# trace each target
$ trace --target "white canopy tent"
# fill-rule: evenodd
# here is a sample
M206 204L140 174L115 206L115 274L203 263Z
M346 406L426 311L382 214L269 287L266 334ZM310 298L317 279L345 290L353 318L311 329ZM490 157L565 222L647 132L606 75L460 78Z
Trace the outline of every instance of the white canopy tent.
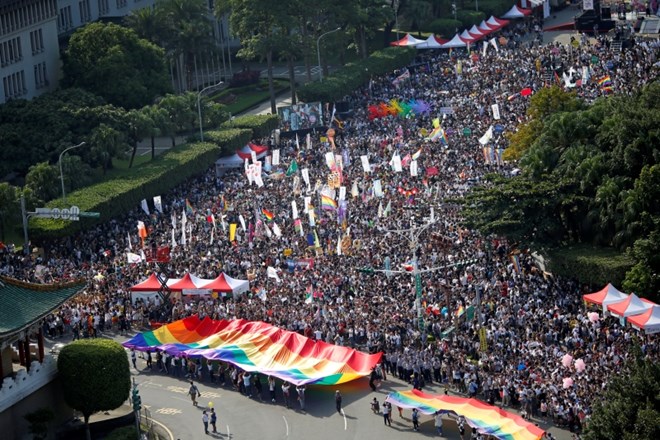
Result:
M511 9L503 15L501 16L504 18L515 19L519 18L523 18L531 14L532 11L529 9L525 9L521 8L516 5L513 5Z
M465 47L467 46L467 42L462 39L459 35L460 34L455 34L455 35L451 40L441 46L443 46L443 48L456 48Z
M391 46L416 46L422 43L426 41L424 40L418 39L414 37L410 34L408 32L402 39L390 43Z
M435 49L444 48L443 44L447 42L448 41L440 39L436 37L434 36L436 35L430 35L425 41L415 46L418 49Z

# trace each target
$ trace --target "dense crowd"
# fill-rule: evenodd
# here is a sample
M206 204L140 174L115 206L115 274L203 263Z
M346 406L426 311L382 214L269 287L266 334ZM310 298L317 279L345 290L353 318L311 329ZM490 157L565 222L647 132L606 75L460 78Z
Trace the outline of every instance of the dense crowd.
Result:
M223 272L233 277L251 280L251 292L236 298L178 300L165 319L174 320L194 314L215 318L260 320L320 340L385 353L384 370L420 388L432 382L506 406L517 406L528 415L547 417L578 430L610 376L619 372L629 353L630 338L639 336L646 356L658 357L658 341L612 319L589 322L580 294L585 292L575 282L559 279L543 271L528 249L517 249L503 237L484 237L462 225L460 207L454 202L490 172L513 173L515 165L486 160L479 139L490 127L500 125L489 144L497 148L506 148L506 134L525 121L529 98L519 94L525 88L537 91L569 71L577 95L589 102L605 94L597 80L609 75L614 93L629 94L658 77L658 45L642 41L619 53L610 50L606 36L593 40L580 37L571 46L541 45L520 24L506 31L498 47L468 56L464 51L420 52L406 80L397 86L392 82L401 72L372 80L370 85L347 96L355 115L338 126L335 153L342 156L348 213L341 221L336 211L320 209L319 193L330 174L324 156L332 147L313 132L311 148L293 138L270 139L271 148L280 150L284 168L295 158L300 169L309 169L310 191L300 177L272 173L262 188L249 183L242 169L218 177L213 170L163 196L164 214L149 216L140 209L80 234L46 244L40 256L6 252L1 255L1 273L25 280L48 283L77 278L89 280L88 289L47 319L44 325L50 336L92 337L111 328L122 332L162 319L158 298L132 303L128 288L159 269L150 263L127 264L126 251L139 252L140 244L135 224L141 220L148 225L147 247L171 245L174 227L177 245L172 250L167 276L180 279L187 271L202 278L214 278ZM368 118L368 105L394 100L426 100L431 110L421 115ZM413 177L407 168L395 173L390 161L395 153L403 158L420 150L419 175ZM436 117L448 136L448 144L427 141L422 133L431 131ZM568 352L588 364L583 374L562 366L561 357ZM416 263L422 274L422 298L417 300L414 277L404 269ZM181 242L181 219L187 199L196 213L188 217L185 247ZM311 228L303 211L304 196L309 196L316 211L316 226ZM295 229L290 203L295 200L301 212L303 234ZM161 359L156 362L173 366L172 374L188 367L184 360ZM230 223L239 224L235 242L229 242L227 230ZM313 267L302 268L291 263L303 259L313 259ZM359 156L367 156L373 172L365 173ZM282 230L281 238L265 232L275 224ZM276 215L270 224L261 216L262 208ZM276 268L281 281L266 276L268 267ZM495 120L490 106L498 103L501 119ZM574 386L563 388L562 378L573 377ZM239 372L226 372L238 388ZM372 272L387 266L398 273ZM374 189L374 181L380 180L382 197ZM337 240L342 240L342 255L337 255ZM249 226L241 228L239 214ZM314 229L319 239L307 238Z

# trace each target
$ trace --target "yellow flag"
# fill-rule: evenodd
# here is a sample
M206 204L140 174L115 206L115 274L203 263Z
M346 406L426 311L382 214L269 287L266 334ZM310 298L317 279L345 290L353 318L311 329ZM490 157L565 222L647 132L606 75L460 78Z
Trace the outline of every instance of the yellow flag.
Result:
M435 118L434 120L433 118L433 127L435 128L439 128L440 126L440 122L439 118Z
M237 227L237 224L233 223L231 224L230 225L229 232L229 236L230 242L233 242L235 239L235 235Z

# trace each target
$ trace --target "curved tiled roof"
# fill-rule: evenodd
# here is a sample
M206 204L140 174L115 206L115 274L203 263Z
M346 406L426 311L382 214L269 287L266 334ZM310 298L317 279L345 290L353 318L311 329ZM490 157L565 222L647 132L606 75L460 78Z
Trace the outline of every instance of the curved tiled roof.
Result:
M0 277L0 338L7 338L13 334L21 331L47 315L67 300L80 292L85 286L85 281L76 281L71 283L54 285L45 285L28 283L5 277Z

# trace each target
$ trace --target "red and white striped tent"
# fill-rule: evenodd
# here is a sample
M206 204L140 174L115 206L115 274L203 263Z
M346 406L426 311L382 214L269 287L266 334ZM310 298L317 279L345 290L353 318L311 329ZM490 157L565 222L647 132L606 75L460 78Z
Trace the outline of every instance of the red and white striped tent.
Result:
M175 291L192 290L205 289L204 285L208 283L213 280L197 278L197 276L186 273L183 278L174 283L169 286L170 290Z
M417 46L417 45L425 42L425 40L418 39L414 37L408 33L408 34L401 39L390 43L391 46Z
M478 29L482 34L487 35L498 30L500 28L499 26L495 27L493 27L489 26L486 22L482 20L483 21L479 24Z
M460 34L455 34L455 35L451 40L444 44L443 43L443 48L448 48L446 49L453 48L466 47L468 42L462 39L459 35Z
M525 9L521 8L516 5L513 5L511 9L509 11L502 15L503 18L513 19L518 18L523 18L531 14L531 9Z
M449 40L440 39L434 35L430 35L425 41L415 46L418 49L434 49L443 48L443 44L447 43Z
M656 304L651 301L641 298L632 293L624 300L607 305L607 310L614 315L621 317L626 317L640 314L651 308Z
M627 317L628 322L634 327L638 329L644 330L646 334L654 334L660 332L660 305L654 305L642 314Z
M160 281L158 281L156 274L152 273L147 279L129 288L130 291L137 292L156 292L160 290L161 286ZM179 279L169 279L166 283L168 287L175 283L179 281Z
M628 295L622 292L615 288L612 284L608 283L604 288L597 292L589 294L583 295L583 298L585 302L596 304L603 306L603 309L607 311L606 306L613 303L619 302L628 298Z
M219 292L237 294L245 292L249 290L249 280L241 280L230 277L224 273L222 273L216 278L203 285L201 288Z
M472 28L470 28L468 32L472 35L475 36L479 36L477 37L482 38L488 34L488 32L485 33L478 29L476 25L473 25Z
M480 37L475 35L471 35L467 29L466 29L459 35L461 39L471 44L477 41Z
M491 16L486 22L487 25L491 28L501 29L503 27L509 24L508 20L499 19L493 16Z

